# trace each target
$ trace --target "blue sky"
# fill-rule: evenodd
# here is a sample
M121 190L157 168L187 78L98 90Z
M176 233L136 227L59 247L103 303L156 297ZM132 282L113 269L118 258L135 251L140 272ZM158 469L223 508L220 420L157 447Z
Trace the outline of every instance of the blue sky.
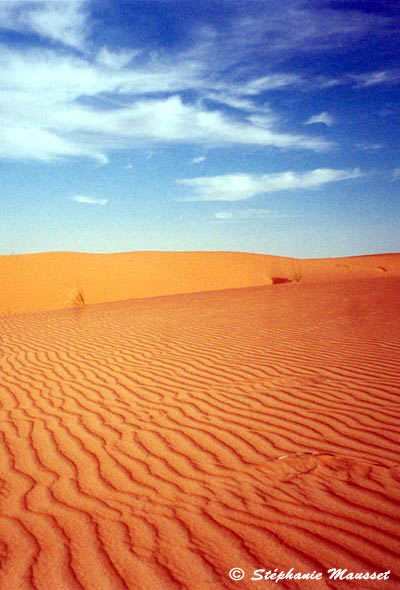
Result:
M400 251L400 158L399 154L400 8L396 1L306 0L195 0L0 0L0 166L1 181L0 254L62 250L105 252L133 250L232 250L304 257L336 256Z

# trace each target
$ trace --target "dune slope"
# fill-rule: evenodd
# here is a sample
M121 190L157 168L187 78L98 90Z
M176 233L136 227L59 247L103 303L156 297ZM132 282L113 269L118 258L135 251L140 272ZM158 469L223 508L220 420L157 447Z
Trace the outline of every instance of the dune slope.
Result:
M109 303L80 308L0 317L2 355L0 362L0 588L24 590L187 590L276 588L302 589L400 589L399 552L400 485L399 450L400 316L398 306L399 278L383 275L378 278L295 283ZM287 570L324 572L321 581L250 582L251 572L257 568ZM342 567L357 572L392 570L388 581L329 581L325 570ZM227 573L234 567L241 567L247 575L241 582L230 581Z
M332 259L305 260L265 255L230 252L130 252L114 254L90 254L67 252L47 253L10 256L0 256L0 313L6 314L40 310L79 307L83 305L175 294L278 284L286 282L340 280L365 277L400 276L400 254L391 254Z

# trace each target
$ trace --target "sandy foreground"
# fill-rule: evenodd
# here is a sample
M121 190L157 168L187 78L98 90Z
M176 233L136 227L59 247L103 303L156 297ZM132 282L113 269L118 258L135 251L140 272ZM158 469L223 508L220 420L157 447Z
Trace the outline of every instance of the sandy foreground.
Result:
M0 590L97 590L344 589L400 589L400 397L400 254L308 261L241 253L151 253L100 255L61 253L0 257L0 567ZM251 581L254 569L324 574L320 580ZM331 580L327 571L333 567L353 572L391 572L387 580ZM246 576L238 582L228 578L231 568L242 568Z

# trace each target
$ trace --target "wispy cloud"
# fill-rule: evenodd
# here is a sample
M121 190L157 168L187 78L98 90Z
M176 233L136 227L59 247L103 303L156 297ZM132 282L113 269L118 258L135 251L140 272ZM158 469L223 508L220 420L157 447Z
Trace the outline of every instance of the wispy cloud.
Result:
M269 209L257 209L253 208L239 211L228 210L216 212L214 215L215 218L221 221L237 221L256 220L272 218L281 217L281 215Z
M214 92L209 92L204 96L203 100L211 101L239 110L252 112L257 110L257 106L252 101L242 97L239 89L233 89L229 92L225 91Z
M77 203L89 204L90 205L105 206L109 200L105 198L100 198L89 196L79 195L77 195L70 198Z
M327 112L326 111L312 116L305 122L305 125L315 124L318 123L323 124L327 126L331 126L334 124L334 120L332 116Z
M350 86L361 89L370 87L374 87L384 85L395 85L400 84L400 69L392 69L390 70L369 71L360 73L354 73L350 72L346 73L342 76L335 78L328 78L324 76L319 76L310 82L311 86L316 83L319 88L329 88L337 86Z
M0 56L4 90L0 96L1 116L0 157L49 160L62 156L89 156L103 163L107 161L106 152L115 148L122 149L145 143L154 144L177 142L205 145L259 145L324 151L332 145L321 138L280 131L270 118L267 127L253 119L236 119L219 110L207 110L197 103L187 103L176 93L164 98L143 98L143 92L155 93L185 87L190 77L185 66L179 67L169 77L168 70L151 72L150 68L146 70L108 70L97 64L90 64L82 59L59 56L51 52L8 53L4 51ZM112 93L124 100L121 106L110 103L107 108L98 100L108 93ZM141 98L135 97L135 93L141 94ZM92 97L92 102L88 103L88 97ZM81 96L86 96L83 104Z
M0 158L51 160L63 157L89 157L106 164L111 150L144 146L148 149L173 142L207 147L240 145L320 151L329 149L334 144L323 138L296 132L285 126L276 111L265 105L268 93L284 90L300 91L306 83L303 75L281 70L278 56L295 51L311 51L336 45L379 28L371 16L356 10L350 11L331 10L329 2L316 9L313 2L296 0L271 0L268 8L258 0L234 11L222 28L216 23L193 30L193 46L180 52L164 49L155 54L138 47L118 50L96 45L91 36L94 27L91 12L94 4L86 0L3 0L0 4L0 27L28 35L26 42L8 49L0 45ZM346 77L346 82L365 87L396 81L399 77L398 71L387 70ZM263 67L251 68L246 57L256 52L265 52L266 58ZM321 123L330 126L333 122L332 116L325 112L310 117L306 124ZM29 48L31 35L36 35L35 43ZM258 67L263 55L256 55Z
M206 88L202 97L203 101L218 103L234 109L252 114L262 112L265 116L269 115L269 124L277 122L278 117L265 105L259 106L256 101L258 97L266 92L273 90L283 90L289 87L299 86L303 84L303 79L298 74L278 73L271 73L261 77L251 78L239 83L233 81L214 83L211 91Z
M111 70L119 70L126 67L136 56L140 55L141 51L139 50L128 50L110 51L107 47L103 47L98 53L96 57L97 63Z
M89 28L86 16L87 0L1 0L0 5L0 26L6 29L24 33L35 33L44 38L72 47L81 48L84 44Z
M273 57L278 64L292 54L314 53L337 48L341 49L366 36L379 38L397 26L391 18L373 11L363 10L365 3L355 2L349 7L347 2L340 3L327 0L271 0L267 2L254 0L249 3L243 3L241 17L233 22L224 22L225 34L219 41L218 52L219 58L229 62L233 53L242 62L252 59L256 52L267 59Z
M361 73L363 74L351 75L350 77L356 84L357 87L368 87L381 85L386 84L400 84L400 70L396 69L391 70L383 70L371 72Z
M400 179L400 168L394 168L392 172L392 180L395 181Z
M380 150L384 148L384 145L379 143L367 142L363 141L365 142L359 142L355 144L357 148L363 151L373 151Z
M286 149L326 150L333 145L322 138L297 133L281 128L279 117L267 107L260 109L255 100L263 93L300 84L300 76L289 73L268 73L260 76L247 71L236 79L217 75L218 68L223 67L223 62L210 66L210 57L225 34L216 35L220 41L205 42L192 50L170 57L165 50L156 55L137 49L114 51L107 47L96 47L88 42L91 30L90 3L85 0L31 0L6 0L0 3L0 26L23 33L33 34L48 41L40 48L40 41L29 47L29 43L8 49L0 45L0 158L51 160L63 157L90 157L107 164L110 150L177 142L205 146L255 145ZM228 106L242 112L231 114Z
M316 169L312 171L301 173L290 171L276 174L252 175L242 173L209 177L201 177L177 180L178 184L189 188L192 194L180 200L187 201L238 201L251 198L257 194L296 190L313 189L328 183L360 178L363 174L359 168L352 170L330 169Z
M298 74L276 73L272 73L259 78L253 79L242 85L239 88L241 94L250 96L259 94L264 91L280 89L299 84L301 82L301 78Z
M194 157L191 161L192 164L198 164L204 161L205 161L206 157L204 156L197 156L199 157Z

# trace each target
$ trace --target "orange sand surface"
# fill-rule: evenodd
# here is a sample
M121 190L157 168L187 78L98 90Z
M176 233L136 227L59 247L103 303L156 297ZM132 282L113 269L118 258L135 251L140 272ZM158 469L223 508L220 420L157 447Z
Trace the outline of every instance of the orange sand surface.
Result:
M211 252L130 252L115 254L90 254L66 252L6 256L0 256L0 314L51 309L58 309L79 306L83 303L90 304L175 294L267 285L288 281L318 281L381 276L400 276L400 255L392 254L332 259L301 260L292 258L243 253Z
M400 255L307 261L239 254L207 253L102 255L58 254L0 258L1 303L4 314L0 318L0 590L250 590L275 588L300 590L400 589L400 396ZM75 280L81 281L87 303L108 295L117 299L148 295L153 297L63 309L7 315L7 310L65 306L72 301L58 298L60 287L70 287ZM323 573L322 580L250 581L254 569ZM329 568L345 568L350 572L391 572L389 580L333 581L326 573ZM231 581L227 573L236 566L246 573L242 581ZM209 291L156 297L168 291ZM145 266L145 258L158 264L156 269ZM293 266L302 276L293 280ZM136 270L129 272L129 259Z

